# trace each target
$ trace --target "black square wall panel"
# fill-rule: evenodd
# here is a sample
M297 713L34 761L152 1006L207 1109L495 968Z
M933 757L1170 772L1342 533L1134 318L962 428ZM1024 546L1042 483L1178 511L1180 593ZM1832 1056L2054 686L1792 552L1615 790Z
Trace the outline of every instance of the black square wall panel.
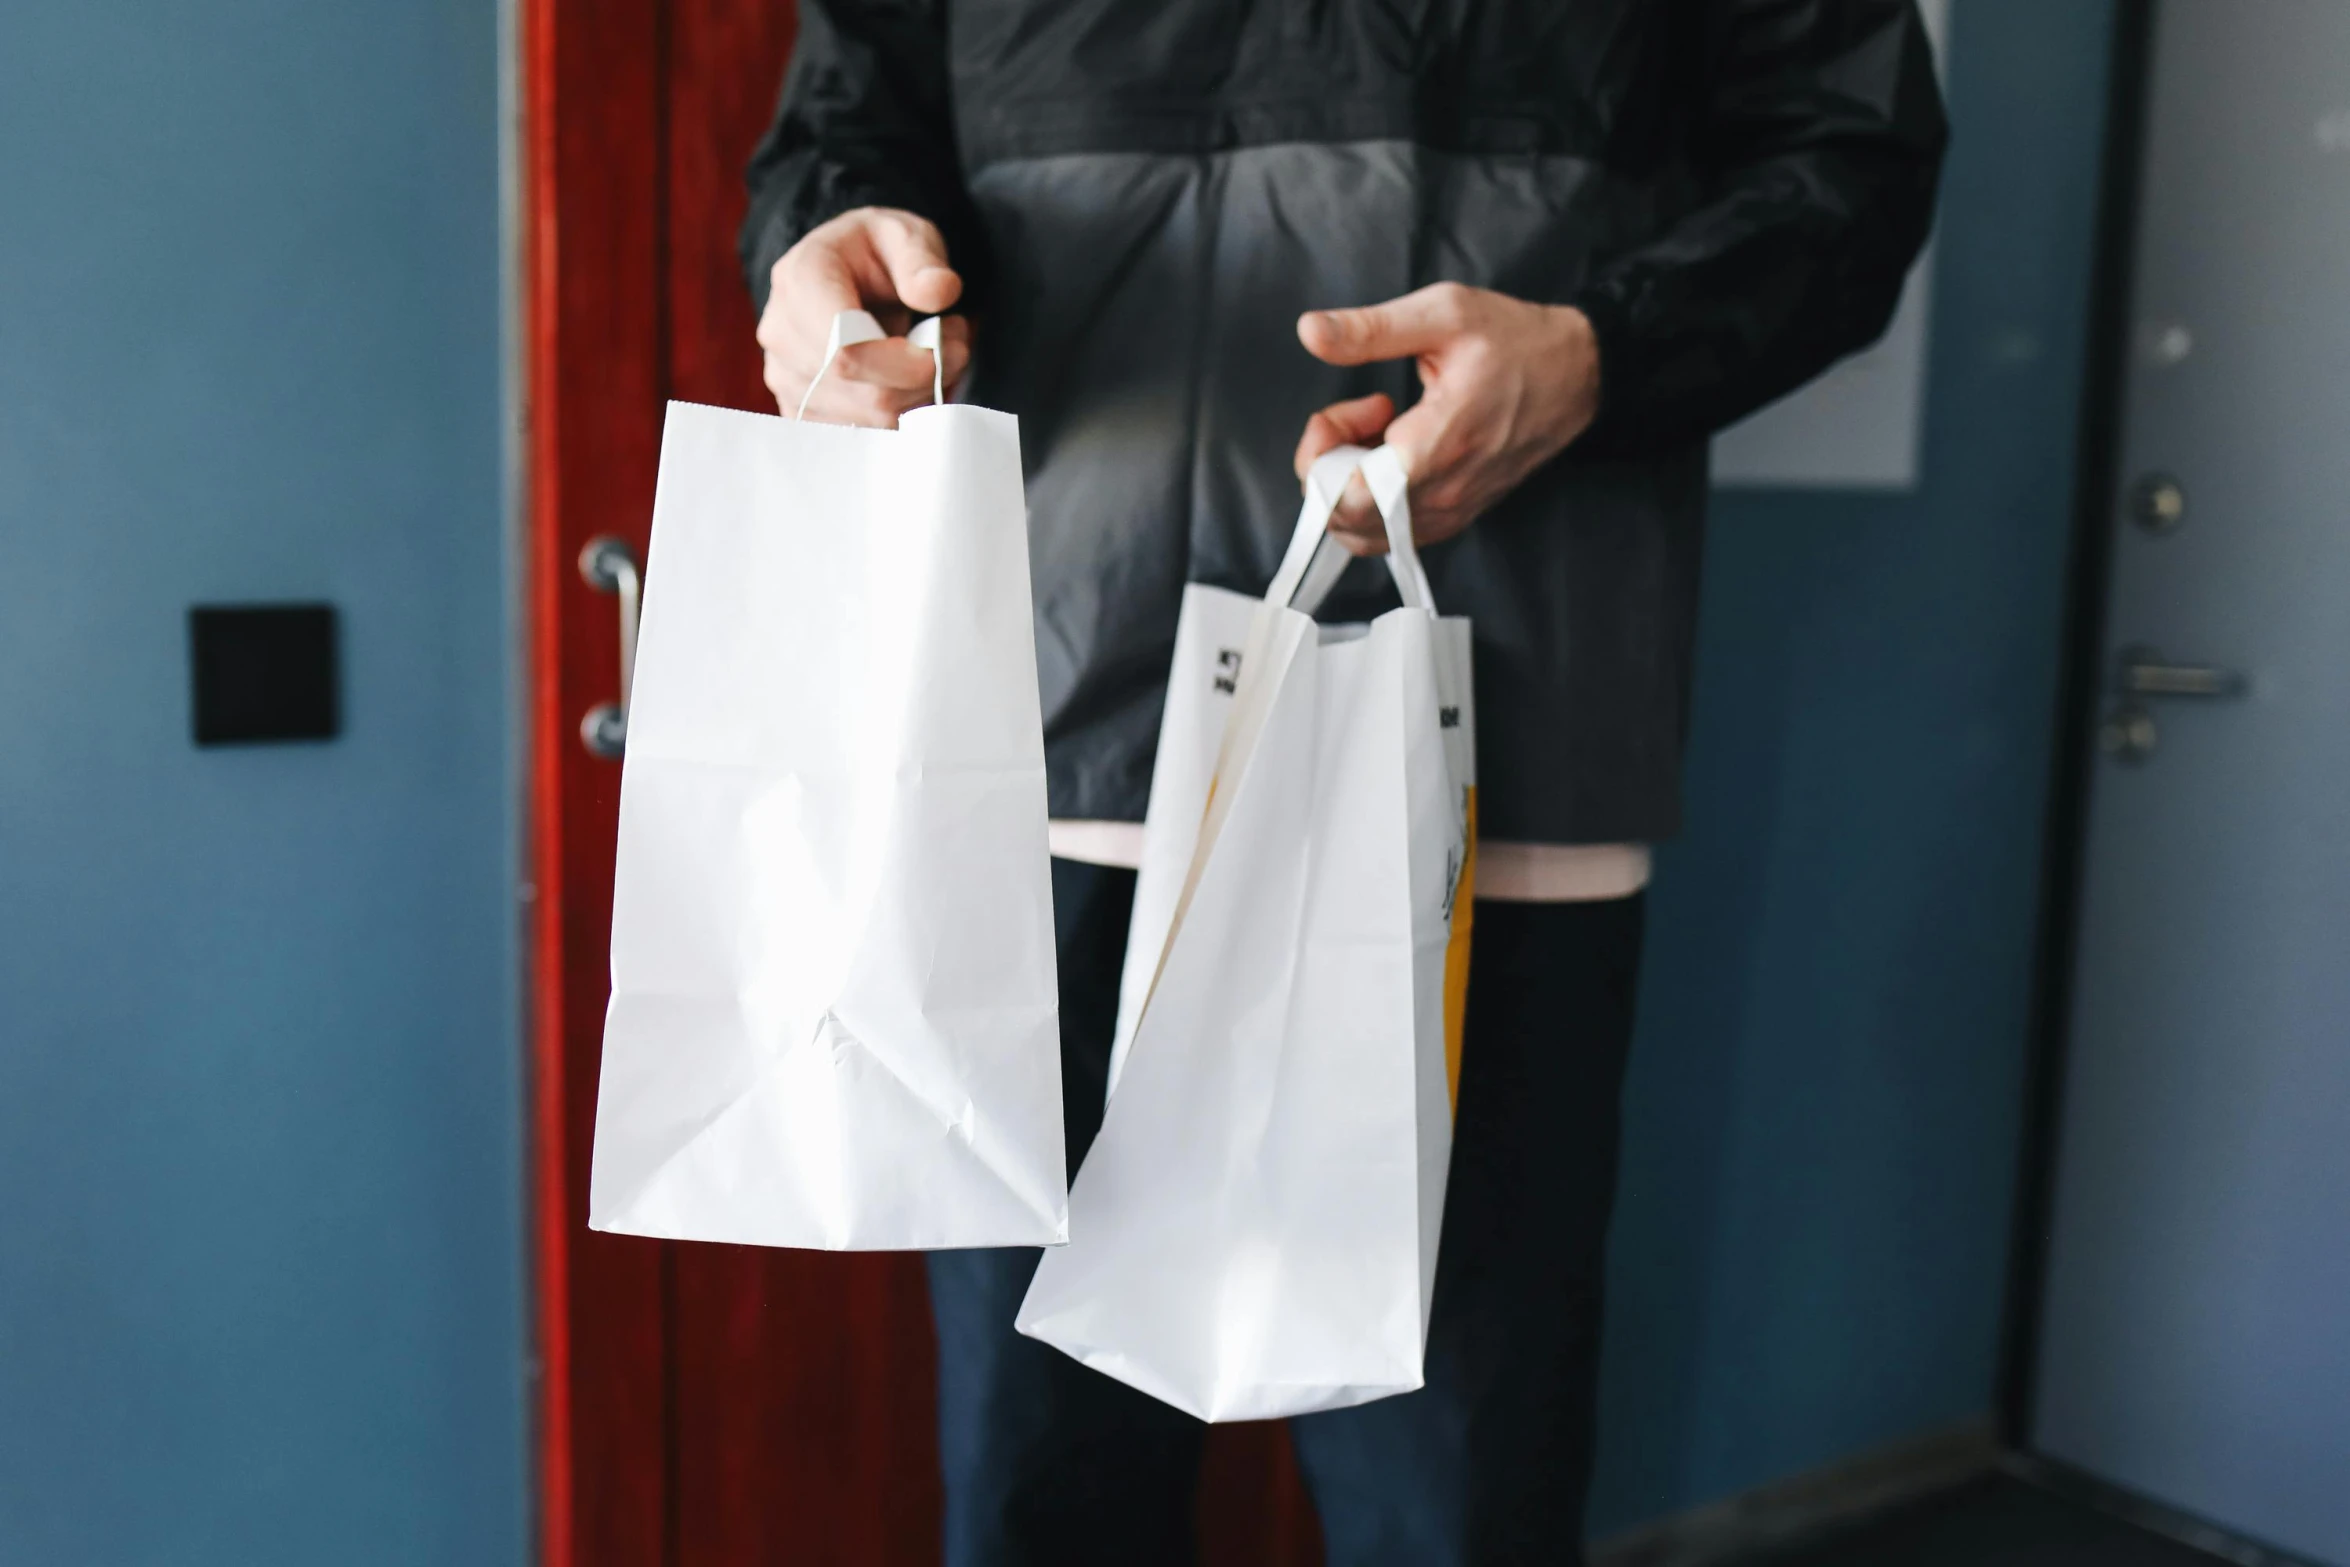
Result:
M189 610L194 740L199 746L331 739L339 732L336 610L327 604L269 604L265 605L198 605Z

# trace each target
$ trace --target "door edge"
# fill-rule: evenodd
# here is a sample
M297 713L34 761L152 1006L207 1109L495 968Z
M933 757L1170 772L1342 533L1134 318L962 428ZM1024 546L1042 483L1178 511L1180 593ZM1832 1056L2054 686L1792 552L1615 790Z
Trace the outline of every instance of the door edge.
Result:
M2063 635L2039 878L2022 1119L1994 1400L1998 1433L2005 1446L2028 1453L2068 1046L2088 806L2098 754L2094 743L2110 557L2119 491L2126 373L2154 28L2154 0L2117 0L2107 79L2107 108L2089 287L2086 360L2077 436L2071 535L2065 563Z

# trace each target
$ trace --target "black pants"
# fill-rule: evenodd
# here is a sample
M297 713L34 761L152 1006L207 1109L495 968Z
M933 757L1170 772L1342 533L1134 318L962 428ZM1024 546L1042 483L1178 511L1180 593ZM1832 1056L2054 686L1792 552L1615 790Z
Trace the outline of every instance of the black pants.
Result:
M1580 1563L1582 1506L1591 1461L1604 1238L1615 1178L1620 1083L1632 1021L1643 907L1639 898L1581 905L1478 904L1453 1155L1422 1390L1291 1422L1334 1567L1455 1567ZM940 1350L940 1426L949 1567L1192 1567L1194 1494L1204 1426L1012 1329L1039 1253L1020 1249L933 1253L928 1265ZM1053 861L1065 1106L1072 1172L1099 1128L1133 873Z

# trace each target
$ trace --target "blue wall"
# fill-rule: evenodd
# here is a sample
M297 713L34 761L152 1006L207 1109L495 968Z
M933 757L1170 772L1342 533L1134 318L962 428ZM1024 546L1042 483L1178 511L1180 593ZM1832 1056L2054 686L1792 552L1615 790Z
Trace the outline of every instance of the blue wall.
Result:
M0 1193L0 1561L58 1567L519 1562L526 1515L514 855L501 448L496 10L489 0L12 0L0 17ZM326 597L343 606L347 734L333 744L199 752L190 746L184 615L191 601Z
M488 0L15 0L0 31L0 989L0 1521L0 1561L105 1564L519 1562L526 1504L507 588L501 519L494 9ZM1957 128L1940 243L1923 486L1907 497L1729 494L1715 509L1685 838L1662 857L1617 1237L1596 1528L1609 1529L1989 1409L2005 1256L2110 6L1958 0L1947 72ZM329 746L200 753L188 746L183 608L196 600L329 597L344 607L347 735Z
M2042 818L2049 762L2112 7L1956 0L1945 74L1955 131L1939 233L1922 484L1906 496L1723 493L1711 523L1689 776L1690 828L1659 860L1613 1262L1594 1529L1603 1532L1991 1410L2020 1117Z

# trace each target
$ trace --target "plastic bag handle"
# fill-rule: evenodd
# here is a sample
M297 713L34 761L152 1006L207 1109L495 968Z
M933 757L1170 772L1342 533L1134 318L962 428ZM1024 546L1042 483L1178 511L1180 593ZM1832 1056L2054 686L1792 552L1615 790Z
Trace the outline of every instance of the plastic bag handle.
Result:
M860 308L837 312L831 326L825 356L803 395L794 419L803 420L816 390L844 348L859 343L884 339L886 334L874 316ZM913 347L926 349L932 354L934 371L934 402L944 404L943 359L940 341L940 317L930 317L917 324L908 332L906 340Z
M1335 584L1350 557L1342 544L1328 530L1328 523L1350 478L1360 470L1382 519L1389 545L1387 565L1404 605L1434 614L1433 592L1413 541L1407 475L1399 455L1387 445L1372 450L1346 444L1323 454L1309 470L1298 522L1285 555L1265 595L1267 602L1313 614Z

